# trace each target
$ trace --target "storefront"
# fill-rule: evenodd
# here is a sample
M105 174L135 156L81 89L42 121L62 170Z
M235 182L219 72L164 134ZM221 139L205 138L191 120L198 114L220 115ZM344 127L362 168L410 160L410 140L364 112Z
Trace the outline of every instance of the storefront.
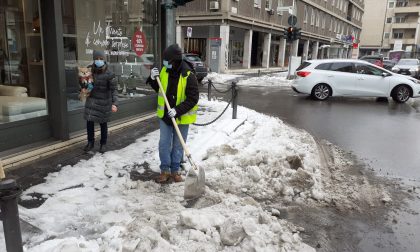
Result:
M92 64L92 50L103 50L107 56L106 60L110 70L115 73L118 85L119 111L113 115L113 122L152 111L155 106L155 94L145 82L154 63L159 57L158 53L161 47L158 37L159 32L158 5L156 0L0 0L0 67L1 73L0 96L0 152L35 142L50 139L65 140L76 134L83 132L85 125L83 118L83 103L78 99L79 85L79 67L85 67Z

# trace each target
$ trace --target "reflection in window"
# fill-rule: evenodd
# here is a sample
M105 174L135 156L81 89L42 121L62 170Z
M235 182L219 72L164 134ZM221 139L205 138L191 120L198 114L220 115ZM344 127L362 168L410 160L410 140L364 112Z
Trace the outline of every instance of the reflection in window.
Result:
M38 1L26 0L21 1L0 1L0 71L1 75L0 92L0 123L5 123L42 116L47 114L47 108L45 87L44 80L44 70L42 36L41 21L41 15L39 8Z
M155 44L157 40L156 17L156 4L154 0L93 0L89 1L81 0L62 0L65 62L68 104L68 110L81 109L83 105L78 98L79 87L78 74L78 67L86 67L93 63L92 56L93 50L105 50L107 66L116 76L120 100L142 97L153 93L146 81L155 62Z
M353 72L353 64L348 62L337 62L339 63L335 63L331 64L330 69L331 70L333 71L346 72L350 73Z

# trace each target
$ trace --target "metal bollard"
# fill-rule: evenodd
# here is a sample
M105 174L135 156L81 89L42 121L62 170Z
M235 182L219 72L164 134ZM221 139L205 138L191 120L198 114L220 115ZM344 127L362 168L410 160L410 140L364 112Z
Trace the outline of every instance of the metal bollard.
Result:
M18 203L17 205L18 198L22 192L20 188L17 185L15 180L11 179L6 179L1 181L0 182L0 201L1 213L0 217L3 223L4 234L5 238L6 246L6 250L9 252L23 252L21 232L20 225L18 209Z
M211 101L211 91L212 81L210 80L208 80L208 101Z
M237 91L237 83L238 82L234 81L232 83L232 110L233 108L232 115L232 119L237 119L237 98L238 100Z

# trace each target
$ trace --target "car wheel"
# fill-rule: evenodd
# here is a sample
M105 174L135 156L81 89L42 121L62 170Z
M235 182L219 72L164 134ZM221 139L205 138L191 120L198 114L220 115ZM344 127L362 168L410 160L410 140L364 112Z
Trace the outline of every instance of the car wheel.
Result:
M400 103L405 103L410 97L410 95L411 91L409 87L405 85L399 85L401 86L397 86L393 91L392 97L395 102Z
M311 96L316 99L319 100L325 100L330 96L332 92L331 93L331 88L326 84L316 84L312 90Z

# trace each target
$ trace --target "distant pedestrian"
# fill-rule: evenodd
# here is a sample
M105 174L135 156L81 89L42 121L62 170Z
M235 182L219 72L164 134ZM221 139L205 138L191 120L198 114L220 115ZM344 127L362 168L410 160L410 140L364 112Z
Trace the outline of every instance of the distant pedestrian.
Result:
M90 92L90 95L87 97L85 105L84 118L87 122L87 136L88 142L84 149L85 152L91 151L94 147L94 123L100 123L101 132L100 147L99 152L104 153L107 149L108 126L107 124L110 120L111 112L117 112L118 101L117 98L117 90L114 73L108 70L108 66L105 60L105 55L103 51L95 51L93 53L93 57L94 63L91 65L93 78L93 88Z
M159 87L156 79L159 77L170 106L171 110L167 110L164 99L161 95L158 95L158 100L157 115L159 119L160 128L159 152L161 173L155 182L162 183L168 182L171 178L175 182L181 182L182 178L179 172L180 165L183 155L183 149L170 118L175 118L180 130L181 134L185 141L187 140L189 125L196 121L197 105L199 99L198 82L191 65L188 61L184 60L182 56L182 49L175 43L164 50L163 55L163 67L161 71L156 67L151 70L151 75L147 81L155 91L159 93Z

